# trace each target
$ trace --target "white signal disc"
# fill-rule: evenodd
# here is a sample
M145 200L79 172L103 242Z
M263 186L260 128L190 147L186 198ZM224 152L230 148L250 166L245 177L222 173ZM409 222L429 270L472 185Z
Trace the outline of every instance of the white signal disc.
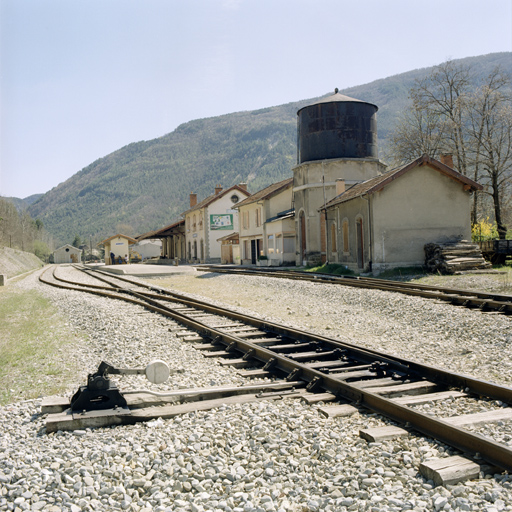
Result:
M148 364L145 371L147 379L152 383L157 384L163 383L168 379L170 374L170 370L168 366L164 361L158 360L154 360Z

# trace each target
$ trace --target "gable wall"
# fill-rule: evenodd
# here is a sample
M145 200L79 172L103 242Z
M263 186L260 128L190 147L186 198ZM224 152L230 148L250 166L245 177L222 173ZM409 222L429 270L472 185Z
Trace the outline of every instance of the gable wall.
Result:
M206 208L205 227L207 231L206 250L206 255L207 259L220 261L221 255L221 243L217 239L235 232L239 232L239 215L238 210L234 209L234 203L230 200L234 193L239 197L240 201L249 196L249 193L244 194L238 190L233 190L226 194L222 197L212 203ZM217 214L229 214L233 216L233 229L212 229L210 226L211 215Z
M373 264L397 266L424 264L424 243L453 240L471 240L470 215L471 195L463 189L463 185L426 165L411 170L387 186L383 190L372 195L373 217L372 221L373 233Z

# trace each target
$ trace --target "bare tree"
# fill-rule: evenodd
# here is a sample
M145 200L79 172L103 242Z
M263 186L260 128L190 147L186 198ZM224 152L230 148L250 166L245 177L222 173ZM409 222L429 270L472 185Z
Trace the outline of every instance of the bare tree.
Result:
M470 66L455 63L450 60L436 67L432 73L426 77L417 81L411 92L411 96L416 107L427 112L429 116L437 117L439 123L443 125L443 151L449 150L454 156L456 166L461 173L467 175L467 135L465 131L465 119L468 97L471 91L472 76Z
M501 214L499 192L506 184L507 164L503 167L495 161L494 154L497 152L502 153L502 147L492 147L504 142L503 137L496 137L496 130L501 131L505 128L502 123L506 123L507 103L510 107L510 95L503 92L510 83L510 77L504 74L498 66L487 76L482 86L477 89L468 102L466 127L468 132L470 143L469 163L472 169L472 177L475 181L479 181L483 174L489 177L489 173L500 175L490 180L497 189L491 195L498 197L494 210L497 224ZM478 195L474 194L472 217L475 223L478 218ZM493 126L493 122L498 122L501 126ZM500 170L496 171L496 165L500 165ZM484 162L491 162L490 166Z
M500 239L506 239L507 228L501 212L505 194L509 193L512 180L512 110L510 104L506 104L501 94L494 94L491 109L480 113L484 118L483 129L479 142L479 162L482 172L482 181L489 186L484 189L492 198L495 219Z
M486 186L485 190L492 199L494 215L501 238L506 236L506 227L503 220L502 207L510 186L511 174L511 143L510 126L511 98L505 93L510 87L510 77L497 68L483 79L476 77L469 66L465 66L449 61L437 67L429 76L417 81L410 93L412 102L410 108L404 113L392 137L391 155L396 161L403 162L416 158L425 153L435 158L445 152L453 153L455 166L459 171ZM475 191L473 198L472 223L476 223L483 205Z
M398 164L405 163L426 154L434 158L444 150L445 128L445 123L441 120L439 115L424 109L415 101L413 101L412 107L403 114L391 137L392 153L393 160Z
M51 247L53 247L53 241L51 237L45 230L41 221L34 221L27 212L19 213L15 206L10 200L0 197L0 246L8 247L34 253L39 256L49 253Z

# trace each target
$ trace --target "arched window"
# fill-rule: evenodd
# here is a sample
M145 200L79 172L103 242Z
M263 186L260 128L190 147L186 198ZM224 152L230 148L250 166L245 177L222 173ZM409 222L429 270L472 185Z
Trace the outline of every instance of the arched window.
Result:
M196 215L194 215L193 217L193 221L192 228L193 226L193 231L196 231Z
M363 219L360 215L356 219L356 248L357 260L358 268L363 269L365 264L364 257L364 230Z
M349 224L348 219L344 219L342 225L343 246L343 253L345 254L349 254L350 250L349 249Z

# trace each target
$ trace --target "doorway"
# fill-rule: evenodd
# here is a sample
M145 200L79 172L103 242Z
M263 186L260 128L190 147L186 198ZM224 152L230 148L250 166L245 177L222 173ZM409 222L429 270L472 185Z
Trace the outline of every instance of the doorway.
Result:
M306 256L306 229L305 216L303 210L300 214L300 245L301 263L305 262Z
M256 265L257 259L257 253L256 240L252 239L254 240L251 240L251 264Z

